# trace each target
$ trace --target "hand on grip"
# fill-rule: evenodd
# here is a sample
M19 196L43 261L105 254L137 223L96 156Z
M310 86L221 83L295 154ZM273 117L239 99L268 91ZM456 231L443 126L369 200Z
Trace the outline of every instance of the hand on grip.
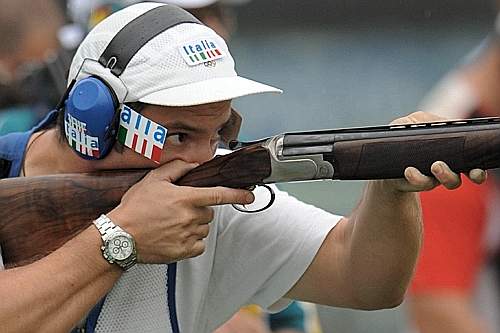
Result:
M226 204L245 204L253 201L253 196L250 191L222 187L202 188L179 186L171 184L197 165L176 160L166 164L152 171L142 180L130 188L123 197L119 206L109 213L109 217L128 232L134 236L137 245L138 261L145 263L168 263L200 255L205 251L204 239L209 235L209 223L214 219L214 209L210 206Z

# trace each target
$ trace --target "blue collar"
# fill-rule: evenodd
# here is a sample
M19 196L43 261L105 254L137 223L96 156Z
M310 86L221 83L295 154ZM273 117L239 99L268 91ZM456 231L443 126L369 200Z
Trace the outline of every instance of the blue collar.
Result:
M33 133L45 128L56 121L58 113L57 110L53 110L39 123L30 130L22 133L11 133L4 136L0 137L0 158L5 160L10 161L10 169L7 176L10 177L17 177L20 173L25 152L28 142Z

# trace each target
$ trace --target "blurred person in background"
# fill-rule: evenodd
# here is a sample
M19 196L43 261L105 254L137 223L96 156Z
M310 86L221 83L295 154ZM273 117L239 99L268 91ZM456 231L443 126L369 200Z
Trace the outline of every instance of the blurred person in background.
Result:
M487 182L479 187L465 178L461 188L454 191L443 191L439 189L421 193L421 197L424 222L424 243L410 291L408 304L411 318L419 332L424 333L452 332L457 333L476 333L497 332L499 328L485 320L474 305L474 293L480 272L486 264L498 261L500 245L500 213L498 204L500 185L498 172L493 169ZM436 87L423 101L421 109L452 119L500 116L500 15L498 15L493 33L466 59L463 64L446 75ZM492 313L498 310L489 308Z
M56 104L45 102L52 97L52 102L58 94L47 84L48 80L46 76L32 74L45 66L46 61L52 58L60 47L58 35L60 29L65 22L63 6L55 0L0 0L0 37L2 41L0 45L0 135L10 132L27 130ZM64 82L64 74L60 78Z
M269 332L284 333L322 333L321 327L315 304L294 301L285 310L274 314L268 314L258 307L253 305L244 308L214 333L229 333L233 332L244 333L265 333ZM250 0L163 0L159 0L162 2L179 6L190 12L226 40L229 40L236 27L236 17L232 6L247 2ZM128 6L143 1L131 0L69 0L68 5L68 10L73 21L78 23L84 29L90 30L102 20L114 12Z

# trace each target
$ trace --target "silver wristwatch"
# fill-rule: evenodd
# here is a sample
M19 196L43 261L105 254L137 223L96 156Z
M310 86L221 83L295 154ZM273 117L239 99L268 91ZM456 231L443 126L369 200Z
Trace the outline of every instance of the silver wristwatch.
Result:
M137 258L135 242L132 236L121 228L113 223L107 216L103 214L97 219L93 223L97 228L101 236L103 243L101 247L103 257L111 264L115 263L116 264L126 271L128 270L136 264Z

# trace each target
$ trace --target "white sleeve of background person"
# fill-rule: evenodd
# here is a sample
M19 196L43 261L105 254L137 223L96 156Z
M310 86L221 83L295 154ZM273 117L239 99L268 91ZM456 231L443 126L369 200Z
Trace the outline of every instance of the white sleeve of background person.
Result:
M228 205L221 209L218 230L216 253L205 306L216 314L209 319L208 329L216 328L217 324L209 320L223 317L229 320L228 309L236 309L246 304L256 304L273 311L283 308L289 301L282 298L300 278L312 261L328 233L340 220L341 216L333 215L316 207L304 203L285 193L276 189L276 200L272 207L263 212L251 214L239 213Z
M467 118L470 114L479 104L479 100L472 88L460 72L453 71L440 81L432 91L424 98L419 107L420 110L436 114L447 119L462 119Z
M491 46L492 39L489 37L484 39L481 43L465 56L455 70L450 71L445 77L441 79L438 83L424 98L419 106L419 110L434 113L448 119L459 119L468 118L473 110L480 106L479 98L462 72L463 68L478 60Z
M4 270L3 259L2 260L2 255L1 246L0 248L0 271L3 270Z

